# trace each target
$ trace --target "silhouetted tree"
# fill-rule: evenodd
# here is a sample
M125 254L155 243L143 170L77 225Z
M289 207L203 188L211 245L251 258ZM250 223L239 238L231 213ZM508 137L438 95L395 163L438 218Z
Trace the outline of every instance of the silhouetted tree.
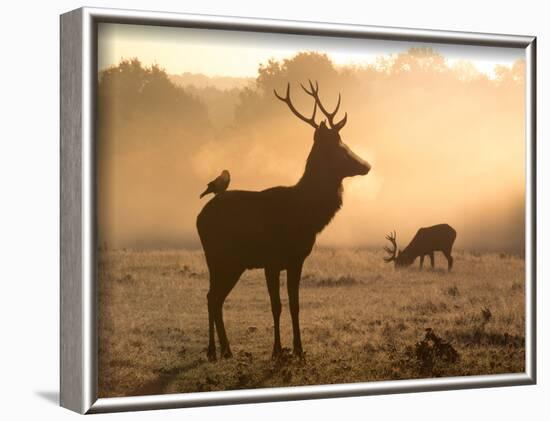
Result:
M145 131L152 135L158 134L159 129L165 130L168 125L172 132L182 135L199 128L203 130L209 128L208 113L205 106L198 100L170 81L165 71L158 66L143 67L138 59L124 60L117 65L103 71L99 74L98 93L98 113L101 131L100 139L104 133L116 134L110 142L115 140L133 142L139 137L124 136L125 132L130 134L136 131L142 135L138 138L147 139ZM150 142L159 142L159 138L154 139L150 137Z
M266 64L259 65L255 88L245 88L240 95L240 102L235 112L236 120L239 124L256 122L260 119L268 117L279 116L283 113L279 107L275 106L273 99L273 89L283 89L289 83L299 87L301 83L306 83L310 79L328 86L337 86L342 90L342 74L335 67L327 55L314 52L301 52L289 59L285 59L280 62L271 58ZM327 96L333 95L337 88L327 90ZM302 104L299 99L297 104Z

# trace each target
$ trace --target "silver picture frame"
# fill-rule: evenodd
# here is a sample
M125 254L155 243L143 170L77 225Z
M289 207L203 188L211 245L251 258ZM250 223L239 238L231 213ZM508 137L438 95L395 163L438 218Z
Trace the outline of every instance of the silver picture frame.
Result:
M81 414L137 410L340 397L536 384L536 84L536 36L524 36L369 26L212 16L97 8L80 8L60 16L60 118L60 176L61 242L60 261L60 405ZM525 338L526 358L524 373L412 380L402 380L347 384L306 386L113 398L98 398L98 366L96 256L96 204L94 136L97 77L97 25L104 22L294 34L387 40L443 43L448 44L523 48L526 53L526 238Z

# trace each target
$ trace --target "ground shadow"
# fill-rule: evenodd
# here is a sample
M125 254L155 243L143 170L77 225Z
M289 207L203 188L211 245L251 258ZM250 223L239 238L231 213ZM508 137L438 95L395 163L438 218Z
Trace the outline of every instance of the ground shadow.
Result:
M51 403L57 405L55 406L59 405L59 392L57 391L53 391L49 390L51 391L35 391L35 394L45 400Z
M197 367L207 362L201 358L188 364L172 368L168 370L162 370L162 373L157 378L142 385L129 392L128 396L141 396L163 394L166 387L179 376L184 373Z

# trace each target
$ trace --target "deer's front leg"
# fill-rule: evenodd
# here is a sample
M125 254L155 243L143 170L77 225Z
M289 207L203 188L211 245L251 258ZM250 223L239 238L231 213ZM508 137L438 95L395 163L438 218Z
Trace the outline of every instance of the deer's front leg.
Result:
M424 257L426 256L422 255L420 257L420 264L419 269L422 270L424 261Z
M300 262L287 268L287 288L289 300L289 305L292 322L293 332L293 352L296 356L303 357L303 353L301 339L299 321L299 287L303 262Z
M280 337L280 316L281 312L280 289L280 285L279 278L280 272L278 269L266 268L265 271L266 281L271 303L272 312L274 323L274 343L272 355L272 358L277 359L280 355L282 351Z

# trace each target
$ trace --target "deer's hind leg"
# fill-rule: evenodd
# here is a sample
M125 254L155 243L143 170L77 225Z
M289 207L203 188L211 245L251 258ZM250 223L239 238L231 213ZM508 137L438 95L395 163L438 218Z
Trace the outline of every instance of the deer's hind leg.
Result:
M209 330L209 342L207 352L207 357L209 361L214 361L218 358L216 356L215 333L214 308L213 304L213 300L211 299L211 295L210 290L207 294L207 306L208 310Z
M454 260L452 256L451 255L451 250L445 250L443 252L448 262L448 271L451 271L452 269Z
M222 358L230 358L232 355L223 320L223 305L226 298L237 282L244 270L240 269L226 270L215 271L211 276L210 288L207 295L208 299L209 315L210 324L214 324L217 332L220 346L220 354ZM211 327L210 332L210 339L213 344L213 336L213 330ZM214 353L215 356L215 345L213 345ZM209 346L209 357L210 355L210 344Z
M272 358L275 359L280 356L282 350L280 336L280 319L281 311L280 288L280 270L271 268L266 268L265 273L268 291L270 296L271 306L274 324L274 343L273 347Z

